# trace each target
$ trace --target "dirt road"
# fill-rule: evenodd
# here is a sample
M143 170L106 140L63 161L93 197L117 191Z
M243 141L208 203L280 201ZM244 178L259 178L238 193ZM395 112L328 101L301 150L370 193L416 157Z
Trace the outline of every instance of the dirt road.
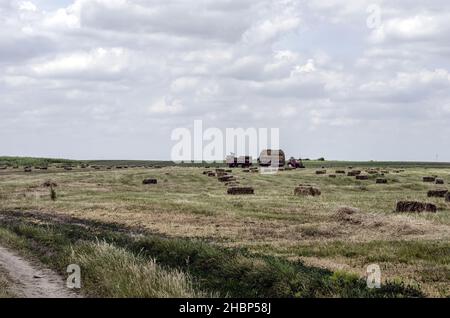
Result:
M51 270L40 267L22 258L10 250L0 246L0 267L8 276L12 283L12 293L19 297L32 298L74 298L81 297L66 288L64 279L62 277Z

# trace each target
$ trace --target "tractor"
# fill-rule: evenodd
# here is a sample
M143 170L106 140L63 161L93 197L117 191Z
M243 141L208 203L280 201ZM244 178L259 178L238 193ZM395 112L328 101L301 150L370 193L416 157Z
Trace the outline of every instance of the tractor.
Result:
M301 159L298 160L293 157L291 157L288 162L288 166L294 169L302 169L306 167L303 164Z

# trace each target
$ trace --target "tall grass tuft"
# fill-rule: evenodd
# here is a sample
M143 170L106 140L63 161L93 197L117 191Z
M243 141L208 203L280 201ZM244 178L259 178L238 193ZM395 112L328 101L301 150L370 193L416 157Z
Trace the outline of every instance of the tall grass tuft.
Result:
M104 297L123 298L121 297L144 298L196 298L209 296L207 294L197 291L193 286L190 276L176 269L167 269L160 266L152 259L148 259L132 253L123 248L120 248L105 242L91 242L89 243L83 243L72 248L71 260L79 265L82 270L82 281L93 286L85 286L89 290L96 290L96 294Z
M57 197L56 191L54 189L52 185L50 188L50 197L52 201L56 201Z

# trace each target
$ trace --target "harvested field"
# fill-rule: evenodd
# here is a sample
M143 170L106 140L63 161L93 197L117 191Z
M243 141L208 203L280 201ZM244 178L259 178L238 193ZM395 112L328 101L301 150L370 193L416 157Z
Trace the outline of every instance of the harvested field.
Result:
M0 172L0 232L2 219L15 211L33 212L65 222L65 218L76 218L85 222L114 223L114 228L122 232L132 228L158 236L180 240L198 240L231 249L242 248L260 255L269 255L291 261L302 261L310 266L336 270L341 269L363 278L367 265L376 263L383 267L383 280L400 280L407 284L420 285L421 291L427 295L441 297L449 296L450 258L447 252L450 247L450 204L444 198L428 198L427 193L434 185L421 182L423 175L438 175L446 181L450 176L450 167L412 167L389 178L389 183L381 187L374 182L362 183L353 178L326 178L316 175L316 170L325 164L331 171L344 170L349 164L321 163L315 167L287 171L271 176L245 173L235 168L232 175L240 181L239 187L251 187L254 191L252 195L228 195L227 187L235 188L237 183L219 183L213 168L214 179L203 175L204 168L163 166L159 168L145 168L100 170L75 168L69 171L52 166L46 171L40 170L25 174L22 170L7 169ZM432 204L437 208L436 213L417 212L392 213L398 201L415 201ZM321 196L295 195L294 188L310 185L320 190ZM49 180L58 184L58 200L51 201L48 190L40 185ZM156 186L143 187L142 182L149 174L160 183ZM365 171L365 167L352 163L353 169ZM32 217L24 214L24 221ZM387 165L384 170L395 170Z

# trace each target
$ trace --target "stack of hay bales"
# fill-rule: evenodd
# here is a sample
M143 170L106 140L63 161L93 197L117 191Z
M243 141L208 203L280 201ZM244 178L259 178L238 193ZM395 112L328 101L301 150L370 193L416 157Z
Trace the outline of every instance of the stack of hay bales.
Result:
M321 195L321 191L317 188L313 187L315 186L304 184L306 185L300 185L294 189L294 195L301 196L319 196Z
M437 211L437 206L433 204L429 203L425 203L414 201L399 201L396 208L396 212L419 212L419 213L423 212L427 212L436 213Z

